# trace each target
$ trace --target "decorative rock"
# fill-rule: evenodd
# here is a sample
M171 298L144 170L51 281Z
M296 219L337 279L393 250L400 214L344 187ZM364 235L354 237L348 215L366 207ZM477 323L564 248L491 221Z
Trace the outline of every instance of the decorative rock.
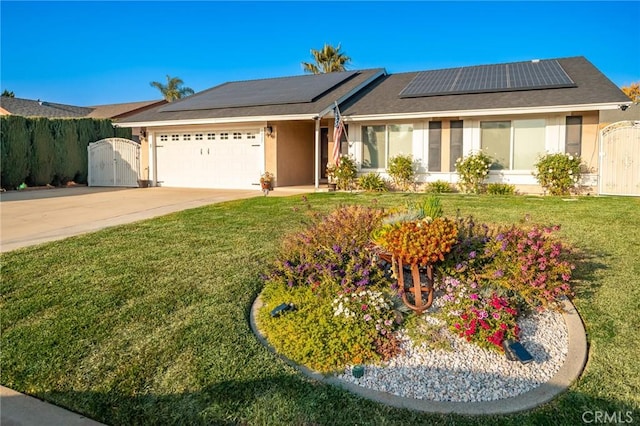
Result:
M519 322L521 330L521 342L532 355L535 360L528 364L522 364L516 361L508 361L504 355L475 346L455 336L451 336L453 351L429 350L423 345L415 345L407 335L401 332L400 337L402 343L403 353L390 360L384 365L366 365L366 376L358 379L349 374L350 368L345 369L345 374L338 375L340 379L370 389L394 394L399 396L436 401L473 402L497 400L512 397L529 391L548 381L562 367L568 352L568 332L562 314L554 311L545 311L522 318Z

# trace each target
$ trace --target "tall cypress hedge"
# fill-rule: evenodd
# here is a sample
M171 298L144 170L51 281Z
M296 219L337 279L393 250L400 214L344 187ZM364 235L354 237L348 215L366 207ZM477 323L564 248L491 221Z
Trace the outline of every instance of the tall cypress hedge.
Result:
M1 187L8 189L14 189L25 181L28 185L63 184L71 180L83 184L87 182L88 169L87 148L90 143L106 138L115 137L131 138L131 129L123 128L114 128L110 120L100 119L63 119L29 118L18 116L0 116L1 156Z
M40 186L48 184L53 181L54 173L55 150L54 139L50 127L50 120L43 118L37 118L32 120L31 133L31 145L32 149L30 175L27 183L32 186Z
M29 174L30 140L30 131L28 121L26 118L18 116L2 116L0 119L0 146L1 158L0 183L3 188L10 189L14 189L24 182Z

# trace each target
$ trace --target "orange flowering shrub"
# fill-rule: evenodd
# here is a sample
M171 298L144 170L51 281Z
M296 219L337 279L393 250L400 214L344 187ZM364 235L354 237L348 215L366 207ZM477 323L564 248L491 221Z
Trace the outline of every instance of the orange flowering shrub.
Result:
M443 260L445 255L450 252L453 246L457 241L458 231L456 222L446 218L437 218L431 221L423 220L406 221L386 226L375 237L375 243L399 261L406 265L415 263L423 266Z

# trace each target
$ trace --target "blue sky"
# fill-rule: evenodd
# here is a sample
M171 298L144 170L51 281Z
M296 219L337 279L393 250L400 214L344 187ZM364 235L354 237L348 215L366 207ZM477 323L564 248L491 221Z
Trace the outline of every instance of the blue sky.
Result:
M640 2L427 2L150 2L50 2L2 1L0 5L1 27L0 89L13 91L17 97L80 105L91 105L159 99L160 93L149 85L151 81L165 81L167 74L180 77L197 92L228 81L296 75L302 74L301 61L311 61L310 48L319 49L325 43L340 45L352 59L351 69L383 67L391 73L558 57L584 56L619 86L640 80L640 33L636 28Z

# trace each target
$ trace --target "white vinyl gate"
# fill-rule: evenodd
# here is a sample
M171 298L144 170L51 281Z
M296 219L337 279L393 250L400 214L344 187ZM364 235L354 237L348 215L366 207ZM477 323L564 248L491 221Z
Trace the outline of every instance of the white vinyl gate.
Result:
M89 144L88 148L88 186L138 187L138 183L140 166L140 145L133 141L127 139L117 138L108 138Z
M605 195L621 195L640 196L640 122L624 121L609 125L601 131L600 172L600 184L599 193Z

